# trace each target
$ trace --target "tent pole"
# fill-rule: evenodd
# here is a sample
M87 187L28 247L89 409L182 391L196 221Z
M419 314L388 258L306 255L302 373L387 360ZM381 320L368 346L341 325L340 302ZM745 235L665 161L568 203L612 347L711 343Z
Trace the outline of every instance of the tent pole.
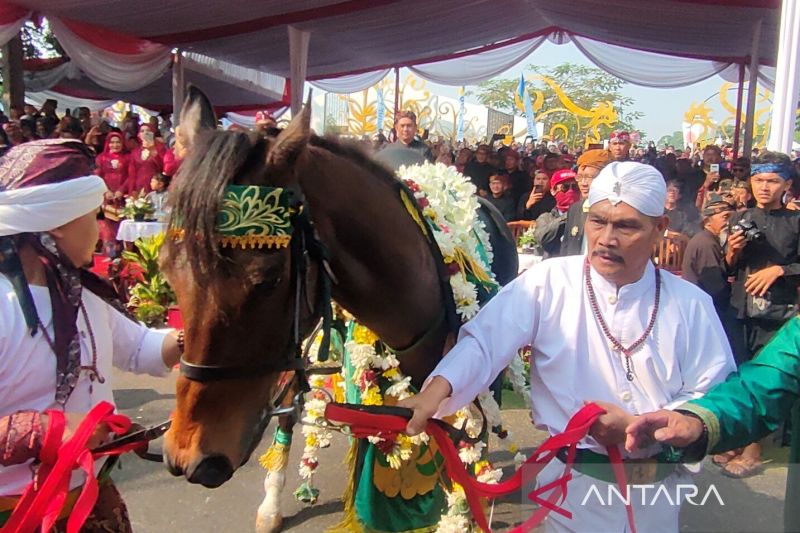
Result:
M400 82L399 67L395 67L395 81L394 104L394 120L397 121L397 116L400 111Z
M23 48L21 39L19 34L2 47L2 54L3 56L2 65L3 82L2 99L5 112L10 118L12 109L17 109L21 114L23 110L25 93L23 65Z
M759 19L756 23L754 28L750 60L750 67L747 104L745 127L743 145L743 155L748 158L752 156L753 138L757 128L754 122L757 93L759 64L759 48L762 23L762 19Z
M184 97L184 73L182 57L182 52L179 48L173 56L172 84L173 102L173 109L172 120L173 128L178 126Z
M790 153L795 130L798 95L800 91L800 68L797 64L800 58L800 2L796 0L783 0L782 5L779 38L779 48L777 58L771 129L769 135L768 150Z
M398 116L400 112L400 82L399 67L394 67L395 75L395 79L394 102L394 114L392 124L391 136L393 136L390 141L394 142L396 139L396 134L395 125Z
M307 76L307 70L310 34L309 32L300 30L290 25L288 27L290 55L290 87L291 107L292 117L297 116L301 109L303 104L303 98L304 86Z
M733 152L735 158L739 157L739 153L742 119L743 94L745 74L746 67L744 61L739 66L736 110L734 135Z

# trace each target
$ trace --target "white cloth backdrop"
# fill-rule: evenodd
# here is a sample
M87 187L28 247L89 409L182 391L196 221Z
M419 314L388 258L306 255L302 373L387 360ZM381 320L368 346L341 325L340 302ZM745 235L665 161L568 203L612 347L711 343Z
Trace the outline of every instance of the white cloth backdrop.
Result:
M252 69L192 52L183 52L183 68L188 69L231 84L246 90L267 96L274 100L280 100L283 95L286 81L283 77Z
M548 36L541 36L532 39L493 49L473 55L435 62L411 66L410 70L422 78L435 83L458 86L465 85L474 85L498 75L522 61L542 44Z
M634 84L658 88L671 88L687 86L701 81L720 73L732 64L706 60L692 59L630 49L572 35L572 41L585 57L602 69L619 78Z
M376 71L321 80L316 80L309 82L312 86L328 92L342 94L356 93L374 86L390 73L391 69L385 69Z
M73 97L60 93L45 90L45 91L36 92L26 91L25 98L26 102L39 108L44 104L45 100L50 99L58 100L59 109L72 109L83 106L87 107L92 111L99 112L117 103L117 100L93 100Z
M250 129L255 128L255 114L247 114L241 113L229 112L224 115L229 121L238 126ZM286 106L272 112L273 117L277 120L290 109Z
M59 84L63 78L73 79L77 79L81 77L81 72L77 65L72 61L68 61L51 69L32 71L27 71L24 73L25 87L26 91L35 92L46 91Z
M162 76L171 63L171 49L163 45L142 40L140 52L133 54L125 54L112 52L94 45L74 33L57 16L48 19L56 37L73 62L90 78L100 86L116 91L134 91L146 86Z

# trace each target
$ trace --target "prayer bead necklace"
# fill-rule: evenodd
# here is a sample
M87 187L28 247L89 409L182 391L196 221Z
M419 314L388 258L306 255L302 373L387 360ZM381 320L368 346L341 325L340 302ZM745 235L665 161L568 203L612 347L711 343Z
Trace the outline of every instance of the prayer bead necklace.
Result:
M97 350L95 337L86 311L83 302L79 302L79 307L83 316L87 329L90 341L92 357L92 362L90 366L82 365L79 368L80 371L86 371L90 380L90 395L92 392L92 383L96 380L101 384L105 382L105 378L100 373L97 368ZM53 353L57 353L55 343L40 320L38 320L38 325L46 341ZM65 398L64 403L67 403ZM74 378L77 380L77 376Z
M584 270L586 282L586 287L591 307L594 315L607 339L611 342L614 351L623 353L625 357L626 375L627 380L631 382L634 380L634 376L631 364L631 355L641 346L652 331L654 327L659 307L661 282L660 284L660 271L657 266L655 269L655 281L656 283L654 307L648 324L642 336L627 348L622 345L620 341L613 336L600 311L591 281L590 264L587 257Z

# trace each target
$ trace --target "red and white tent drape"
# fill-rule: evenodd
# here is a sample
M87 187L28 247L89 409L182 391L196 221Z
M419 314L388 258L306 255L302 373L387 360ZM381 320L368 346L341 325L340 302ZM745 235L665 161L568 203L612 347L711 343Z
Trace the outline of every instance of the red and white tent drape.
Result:
M134 91L150 84L163 75L171 63L171 49L167 46L136 38L77 22L60 19L56 17L49 20L54 33L72 61L91 79L100 86L115 91Z
M0 46L5 44L18 34L25 21L29 19L32 13L29 10L10 5L2 5L0 8Z
M116 91L134 91L151 83L164 74L171 64L171 49L164 45L86 24L57 17L48 17L53 32L75 66L62 66L59 72L48 72L48 79L42 80L44 85L50 84L56 77L75 73L76 67L101 87ZM4 44L17 35L22 25L31 17L31 11L3 2L0 6L0 46Z

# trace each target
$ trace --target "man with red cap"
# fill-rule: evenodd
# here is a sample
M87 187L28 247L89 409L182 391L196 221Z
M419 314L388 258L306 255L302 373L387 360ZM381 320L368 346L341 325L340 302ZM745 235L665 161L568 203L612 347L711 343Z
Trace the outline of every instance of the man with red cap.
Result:
M626 161L630 160L631 139L630 133L626 131L613 131L610 136L608 149L611 161Z
M68 437L92 407L103 401L113 402L113 366L132 372L166 375L180 357L179 338L175 332L150 330L127 315L110 286L83 267L91 262L98 235L96 215L107 189L102 178L91 173L93 162L88 148L80 141L69 139L38 140L13 148L0 162L0 391L0 499L0 527L10 518L19 496L35 477L34 462L39 459L49 422L48 409L64 412ZM81 532L131 531L126 509L109 475L112 464L98 460L93 469L99 480L98 499ZM67 503L56 526L60 532L85 478L75 475L68 489ZM89 448L98 446L108 435L108 428L101 426L89 441Z
M557 255L562 256L583 254L586 250L586 240L584 236L584 227L589 209L588 199L589 191L592 181L609 162L609 154L607 150L596 149L585 152L578 158L577 165L576 181L579 189L581 201L573 203L569 208L565 216L551 218L537 225L537 232L541 246L556 248L555 242L559 246Z
M549 233L553 225L557 226L564 223L570 206L580 199L580 191L576 179L577 175L572 169L562 169L555 172L551 180L551 194L556 202L556 207L549 213L542 214L537 220L534 236L544 249L546 258L556 256L560 253L560 239L554 239Z

